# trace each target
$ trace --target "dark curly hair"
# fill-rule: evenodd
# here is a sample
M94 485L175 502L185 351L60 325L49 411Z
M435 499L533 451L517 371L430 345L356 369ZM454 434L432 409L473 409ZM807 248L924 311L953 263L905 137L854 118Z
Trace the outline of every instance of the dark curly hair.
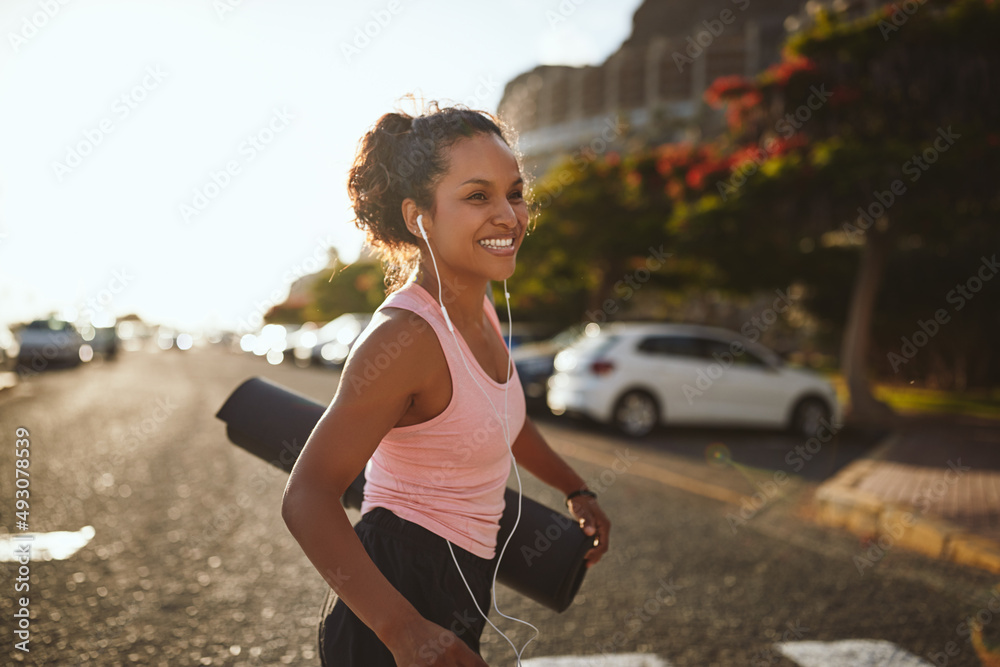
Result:
M361 139L348 178L348 188L357 227L366 233L367 243L378 251L383 261L387 294L401 287L419 263L419 249L416 240L406 227L401 208L404 199L411 198L422 208L435 213L435 188L448 167L445 150L458 141L479 134L496 134L511 148L520 169L522 159L516 150L513 132L505 123L489 112L469 109L463 105L441 108L432 100L421 115L411 116L401 111L385 113Z

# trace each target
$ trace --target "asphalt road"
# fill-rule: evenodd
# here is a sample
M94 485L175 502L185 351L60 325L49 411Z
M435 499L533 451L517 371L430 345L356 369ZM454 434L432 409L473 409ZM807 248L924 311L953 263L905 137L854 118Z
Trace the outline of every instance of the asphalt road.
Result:
M14 439L17 426L30 431L30 531L96 529L89 544L66 560L30 561L30 591L14 593L17 563L2 563L0 664L318 665L316 631L325 585L279 518L285 476L226 441L224 425L213 416L230 392L245 378L261 374L326 403L336 390L337 374L329 371L270 366L258 358L209 350L124 353L118 361L44 373L0 394L0 502L3 531L14 532ZM772 650L776 640L885 639L927 660L954 642L958 655L946 656L947 665L979 665L960 624L987 609L995 576L891 549L859 573L858 558L873 555L856 537L812 525L801 513L813 484L871 446L874 434L840 434L772 496L765 493L776 471L793 473L786 459L797 443L782 434L689 429L658 432L637 443L590 424L538 416L542 431L587 478L604 481L601 502L614 522L611 552L589 573L571 609L559 615L498 586L498 604L503 613L532 621L542 632L523 656L654 653L676 665L795 665ZM15 597L30 597L30 653L14 649ZM484 637L484 656L491 665L513 665L512 649L488 627ZM555 508L560 497L525 473L525 493ZM521 644L533 634L492 612L490 617ZM995 633L1000 623L990 612L985 634ZM739 505L759 491L763 506ZM729 501L710 497L714 489L727 490ZM630 466L609 464L625 451Z

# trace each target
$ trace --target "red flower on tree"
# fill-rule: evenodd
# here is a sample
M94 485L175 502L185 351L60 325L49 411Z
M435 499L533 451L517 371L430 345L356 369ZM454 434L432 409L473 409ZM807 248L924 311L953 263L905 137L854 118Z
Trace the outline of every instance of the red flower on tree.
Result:
M727 123L731 129L736 130L742 127L743 121L750 111L760 105L763 100L761 93L756 88L745 92L738 97L732 100L728 106L726 114Z
M762 77L764 81L778 85L783 87L793 75L799 72L806 71L813 71L817 69L815 63L804 56L797 55L789 57L767 68Z
M733 98L742 96L754 90L752 82L747 78L737 75L732 75L716 78L705 92L703 97L706 103L715 108L720 108L724 102Z
M763 162L768 156L769 152L756 145L748 145L736 150L730 157L730 166L736 168L750 161L757 162Z
M803 147L808 144L807 138L801 133L797 133L788 138L782 137L774 139L768 143L767 150L770 155L780 156L788 153L797 148Z
M674 170L684 169L689 165L694 157L694 149L690 143L682 144L664 144L657 149L658 158L656 162L656 170L662 176L666 177L671 174Z
M686 182L689 187L694 190L699 190L703 188L709 176L715 174L720 176L724 174L728 176L730 165L730 158L710 158L700 163L696 164L689 169L686 176Z
M680 199L684 193L684 185L679 180L671 179L666 182L664 190L668 197L674 200Z

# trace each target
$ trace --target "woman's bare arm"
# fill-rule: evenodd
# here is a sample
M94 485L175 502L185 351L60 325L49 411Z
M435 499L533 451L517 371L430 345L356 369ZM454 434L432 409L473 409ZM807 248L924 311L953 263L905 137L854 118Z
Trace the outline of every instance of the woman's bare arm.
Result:
M543 482L559 490L565 495L579 489L585 489L587 485L581 476L574 471L545 441L530 418L526 417L521 432L512 444L512 450L517 462Z
M385 434L402 418L429 375L428 361L442 353L432 330L416 331L410 318L397 315L377 315L383 319L354 348L343 370L337 393L307 441L291 473L282 501L282 518L316 569L351 609L389 647L399 662L408 659L447 631L421 617L415 608L383 577L362 546L339 499L363 468ZM460 641L451 644L455 657L442 656L438 664L482 666L486 664ZM381 370L373 362L387 346L401 353Z
M521 431L510 447L518 463L540 480L567 495L574 491L587 488L586 482L549 446L530 419L526 418ZM611 523L594 499L584 496L578 496L569 503L569 509L587 535L593 535L598 539L597 545L588 551L586 558L588 566L596 564L608 549Z

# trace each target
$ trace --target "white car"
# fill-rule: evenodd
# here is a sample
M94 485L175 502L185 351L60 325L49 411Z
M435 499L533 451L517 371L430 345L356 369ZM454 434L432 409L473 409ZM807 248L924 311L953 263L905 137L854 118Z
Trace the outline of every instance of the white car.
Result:
M731 331L702 325L631 323L620 322L605 325L589 324L579 339L554 358L555 371L548 384L547 404L554 414L577 413L614 425L623 433L638 437L650 432L659 424L687 424L789 428L808 436L839 430L842 413L833 386L819 374L788 366L776 353Z

